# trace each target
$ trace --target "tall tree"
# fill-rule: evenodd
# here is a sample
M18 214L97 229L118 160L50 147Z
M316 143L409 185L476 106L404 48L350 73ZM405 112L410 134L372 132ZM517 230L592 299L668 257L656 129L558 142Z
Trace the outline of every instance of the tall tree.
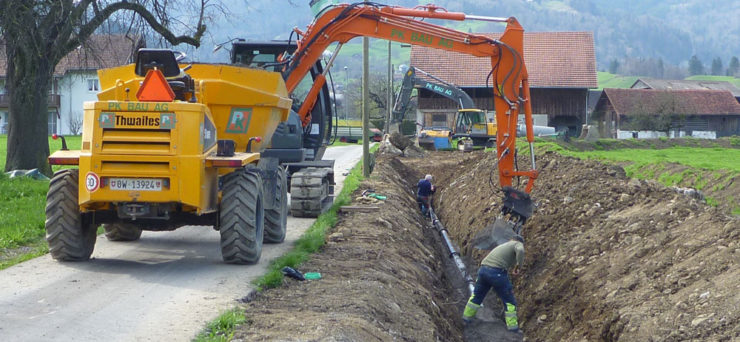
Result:
M127 20L132 28L146 27L160 35L169 43L175 45L183 43L199 47L201 37L205 31L204 14L210 0L199 0L193 25L193 36L177 35L173 32L180 20L170 15L171 11L185 11L193 6L193 2L170 0L133 0L129 1L83 0L0 0L0 40L4 42L7 61L7 93L10 97L7 153L5 170L37 168L48 174L52 172L46 160L49 154L48 138L48 96L55 68L62 58L82 44L107 21L114 17Z
M729 76L736 76L734 77L740 76L740 62L736 56L733 56L730 61L727 72L728 77Z
M689 74L693 76L693 75L697 75L704 74L704 67L702 63L698 58L696 55L693 55L689 61Z
M714 75L722 75L723 69L723 65L720 57L717 57L712 60L711 70L711 74Z
M618 72L619 66L619 62L615 59L614 59L610 62L609 67L609 73L614 74L615 74Z

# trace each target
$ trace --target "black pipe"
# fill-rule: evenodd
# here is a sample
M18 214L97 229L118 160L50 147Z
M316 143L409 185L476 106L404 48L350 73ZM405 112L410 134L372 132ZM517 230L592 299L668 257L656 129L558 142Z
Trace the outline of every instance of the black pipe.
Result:
M468 286L469 294L471 296L474 290L475 282L468 272L466 271L466 267L459 253L455 248L446 228L443 226L431 207L430 206L429 210L433 225L438 231L442 237L447 247L449 252L449 256L454 260L457 267Z

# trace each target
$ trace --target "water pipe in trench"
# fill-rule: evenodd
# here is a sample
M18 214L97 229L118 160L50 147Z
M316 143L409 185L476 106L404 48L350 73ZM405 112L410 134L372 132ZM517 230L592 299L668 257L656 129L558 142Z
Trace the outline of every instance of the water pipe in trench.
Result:
M450 257L453 259L457 267L460 272L462 277L468 285L468 296L472 295L474 288L475 282L468 272L466 271L466 267L460 256L459 252L455 248L446 228L442 224L432 208L430 206L429 211L433 226L434 226L442 237L445 244L449 252Z

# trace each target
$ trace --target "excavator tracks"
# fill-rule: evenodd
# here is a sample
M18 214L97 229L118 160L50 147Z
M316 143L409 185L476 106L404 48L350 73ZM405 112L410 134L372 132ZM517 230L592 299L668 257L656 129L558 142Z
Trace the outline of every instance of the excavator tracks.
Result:
M332 190L333 190L329 180L330 169L310 167L293 173L291 177L290 191L291 197L290 205L291 215L294 217L317 217L322 213L329 209L333 201Z

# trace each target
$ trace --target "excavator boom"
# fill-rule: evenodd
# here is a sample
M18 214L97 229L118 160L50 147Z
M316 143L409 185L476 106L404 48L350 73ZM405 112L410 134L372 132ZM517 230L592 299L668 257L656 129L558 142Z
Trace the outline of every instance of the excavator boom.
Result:
M527 128L527 138L530 143L530 151L533 152L532 118L527 69L523 57L523 29L515 18L501 18L470 16L464 13L450 12L433 5L419 6L412 9L359 2L361 3L337 5L323 11L304 32L294 29L300 38L297 43L298 48L286 61L284 73L287 89L291 93L331 43L343 43L360 36L377 38L467 54L491 59L494 99L498 129L496 142L500 184L505 189L511 189L513 177L526 177L527 182L525 191L515 190L517 194L528 195L538 174L532 153L532 169L523 171L515 169L515 144L518 114L523 111ZM507 26L500 39L496 40L482 35L470 34L421 21L413 18L428 18L454 20L471 19L504 22ZM314 83L298 113L305 126L310 122L309 111L312 105L312 91L323 86L325 78L315 78ZM532 213L523 212L524 220ZM513 214L521 214L514 210Z

